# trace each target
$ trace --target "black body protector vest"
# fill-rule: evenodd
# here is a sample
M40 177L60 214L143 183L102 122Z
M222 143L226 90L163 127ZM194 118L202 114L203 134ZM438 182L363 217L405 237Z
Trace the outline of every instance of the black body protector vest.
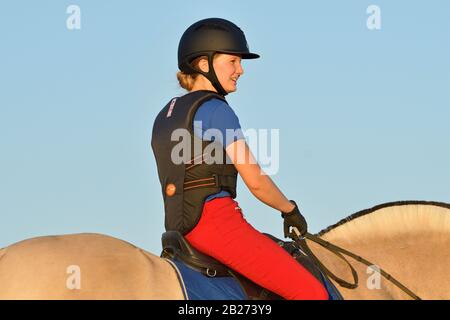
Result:
M217 141L204 141L193 133L193 118L198 108L206 101L214 98L226 101L223 96L211 91L202 90L189 93L181 97L172 99L160 112L156 118L153 128L151 145L156 159L159 178L161 184L165 211L165 230L170 231L177 231L184 235L193 229L201 218L205 198L222 190L229 192L232 198L236 198L237 171L227 156L222 144ZM223 155L220 161L211 162L212 157L217 160L220 155L210 151L220 149ZM182 139L178 133L171 137L174 132L182 132L189 133L189 135L184 134ZM183 145L191 147L183 149L179 147ZM181 164L179 158L183 158ZM176 129L185 129L181 131Z

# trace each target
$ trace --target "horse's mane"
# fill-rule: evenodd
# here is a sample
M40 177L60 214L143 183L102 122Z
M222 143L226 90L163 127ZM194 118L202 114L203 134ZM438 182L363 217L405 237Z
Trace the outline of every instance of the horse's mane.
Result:
M386 229L386 233L392 234L392 231L407 232L424 230L431 231L450 232L450 204L448 203L429 201L399 201L395 202L390 202L378 205L355 213L324 229L317 234L319 236L329 236L337 231L343 231L340 229L345 229L345 234L354 233L361 233L374 230L381 232Z

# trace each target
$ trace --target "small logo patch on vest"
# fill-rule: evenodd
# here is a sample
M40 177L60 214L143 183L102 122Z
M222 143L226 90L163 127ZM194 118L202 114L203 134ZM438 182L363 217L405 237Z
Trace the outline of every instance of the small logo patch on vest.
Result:
M174 195L176 191L176 186L173 184L171 183L166 186L166 195L170 197Z
M172 112L176 102L177 98L173 98L170 104L168 112L166 118L167 116L167 118L171 116Z

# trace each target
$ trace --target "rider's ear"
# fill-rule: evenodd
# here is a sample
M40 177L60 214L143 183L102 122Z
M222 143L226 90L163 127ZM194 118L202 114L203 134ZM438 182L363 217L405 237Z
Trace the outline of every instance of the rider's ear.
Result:
M197 68L206 73L210 72L209 71L209 65L207 57L201 57L201 59L199 59L197 66Z

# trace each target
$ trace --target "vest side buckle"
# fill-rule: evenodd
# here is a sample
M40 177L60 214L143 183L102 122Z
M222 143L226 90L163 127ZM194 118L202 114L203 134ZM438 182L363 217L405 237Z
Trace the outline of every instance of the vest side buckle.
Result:
M220 183L220 178L218 174L212 174L212 176L214 179L215 185L216 187L220 187L221 186Z

